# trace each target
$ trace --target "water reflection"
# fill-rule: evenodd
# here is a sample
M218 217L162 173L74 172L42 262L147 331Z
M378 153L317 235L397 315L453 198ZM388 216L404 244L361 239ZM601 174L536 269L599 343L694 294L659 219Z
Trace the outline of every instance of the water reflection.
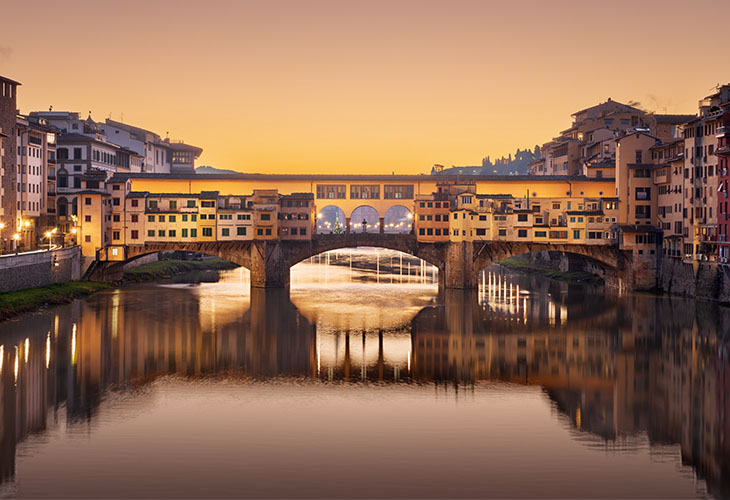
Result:
M646 448L653 461L677 460L679 444L682 462L690 464L718 498L730 492L730 382L728 338L730 312L706 303L633 295L618 298L602 291L489 269L483 276L478 292L440 291L434 282L405 285L387 283L363 285L349 279L340 268L332 269L327 284L300 276L290 291L249 290L245 271L228 272L220 283L139 285L101 293L81 301L0 325L0 479L12 487L19 445L33 434L57 441L60 429L94 424L105 401L111 397L140 398L158 377L174 375L190 382L227 377L249 380L295 379L326 382L376 382L434 386L438 393L479 391L498 382L504 394L519 394L514 385L539 388L552 404L556 418L570 431L572 440L623 456ZM321 268L300 269L300 273L318 274ZM559 435L552 444L559 450ZM704 494L700 482L696 494Z

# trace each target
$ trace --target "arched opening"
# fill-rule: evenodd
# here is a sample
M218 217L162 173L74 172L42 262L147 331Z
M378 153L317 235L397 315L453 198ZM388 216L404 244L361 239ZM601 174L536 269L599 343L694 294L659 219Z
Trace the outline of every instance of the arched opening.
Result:
M554 326L564 325L568 318L582 315L586 311L595 311L606 298L603 286L621 289L623 285L618 270L606 263L589 256L565 251L544 250L516 254L479 270L478 280L479 303L482 307L519 321L538 323Z
M320 284L335 285L354 284L433 285L438 285L438 268L425 260L411 254L394 249L375 247L359 247L355 248L342 248L319 253L293 265L290 270L290 284L294 286L306 284Z
M370 206L364 205L354 209L350 218L350 232L355 233L361 233L365 232L370 233L380 233L380 219L379 214L376 209Z
M339 207L332 205L328 205L319 210L317 217L317 233L322 234L343 234L346 230L346 219L344 211Z
M60 217L65 217L69 215L68 210L68 200L64 197L59 197L56 202L57 211L57 215Z
M409 209L401 205L396 205L388 209L384 217L384 232L394 234L406 234L411 233L413 221L413 214Z
M291 267L290 274L290 296L292 301L308 320L319 327L317 332L328 332L345 327L350 335L365 334L367 351L373 346L377 355L378 338L376 334L373 344L366 333L388 330L407 323L423 308L433 303L438 297L438 269L425 261L408 253L380 247L356 247L326 251L308 258ZM325 335L320 338L322 352L327 351L326 345L344 340L344 336L335 338ZM369 365L363 358L358 364ZM359 339L357 346L362 347L363 343Z

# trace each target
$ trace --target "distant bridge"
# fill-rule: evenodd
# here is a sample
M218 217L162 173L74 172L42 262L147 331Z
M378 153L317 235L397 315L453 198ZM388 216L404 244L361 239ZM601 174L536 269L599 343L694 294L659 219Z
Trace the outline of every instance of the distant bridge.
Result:
M87 277L100 280L113 281L121 278L125 264L135 259L152 253L172 251L188 251L217 256L247 268L251 274L251 286L264 288L288 286L290 267L320 253L338 249L358 247L378 247L400 251L422 259L439 269L439 284L448 288L477 288L479 272L490 264L518 255L548 251L581 256L593 264L593 270L611 284L621 288L636 289L653 287L656 277L656 269L635 269L632 252L624 251L613 245L589 245L542 243L496 242L463 242L419 243L413 234L351 233L347 234L319 234L308 241L261 241L255 240L184 243L170 242L152 242L124 247L124 259L120 261L98 261Z

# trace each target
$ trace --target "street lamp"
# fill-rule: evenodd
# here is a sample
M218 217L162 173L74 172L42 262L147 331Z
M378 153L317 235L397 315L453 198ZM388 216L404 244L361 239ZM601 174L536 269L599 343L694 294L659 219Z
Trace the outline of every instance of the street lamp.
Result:
M20 236L18 233L14 233L12 237L13 241L14 241L14 245L16 253L17 255L18 246L18 242L20 238Z

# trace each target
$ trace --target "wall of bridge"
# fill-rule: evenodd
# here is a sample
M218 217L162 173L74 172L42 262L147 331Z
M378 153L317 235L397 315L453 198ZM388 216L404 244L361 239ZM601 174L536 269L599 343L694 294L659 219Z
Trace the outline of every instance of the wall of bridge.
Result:
M221 195L251 194L255 189L277 189L280 195L303 192L315 194L315 205L318 210L329 205L340 207L349 219L356 208L366 206L374 208L382 219L389 208L401 205L413 212L414 199L384 199L384 185L413 185L414 196L429 194L437 191L437 181L444 181L446 177L418 175L368 175L340 176L266 175L252 174L230 175L197 175L177 176L131 177L132 191L147 191L155 193L199 193L203 191L219 191ZM615 196L615 185L613 179L599 180L572 180L565 178L556 179L525 176L496 177L476 180L476 190L478 194L508 194L518 198L525 197L528 192L534 197L555 197L578 196L592 197ZM363 184L380 185L380 199L350 199L350 186ZM342 184L346 186L344 199L316 198L318 184Z
M289 286L290 267L315 255L331 250L364 246L386 248L410 254L422 259L438 268L440 285L446 288L469 289L478 287L478 277L481 270L490 265L510 257L538 252L552 252L564 255L571 254L581 256L592 268L592 272L604 278L609 286L622 289L653 289L657 287L657 262L655 258L638 259L629 251L623 251L611 246L552 244L533 244L502 242L474 243L470 242L419 243L413 234L352 233L336 235L319 235L311 240L301 241L236 241L193 243L158 243L126 247L126 261L102 263L93 279L120 280L125 265L131 259L157 252L179 250L203 253L218 256L247 268L251 273L251 286L258 288L275 288Z

